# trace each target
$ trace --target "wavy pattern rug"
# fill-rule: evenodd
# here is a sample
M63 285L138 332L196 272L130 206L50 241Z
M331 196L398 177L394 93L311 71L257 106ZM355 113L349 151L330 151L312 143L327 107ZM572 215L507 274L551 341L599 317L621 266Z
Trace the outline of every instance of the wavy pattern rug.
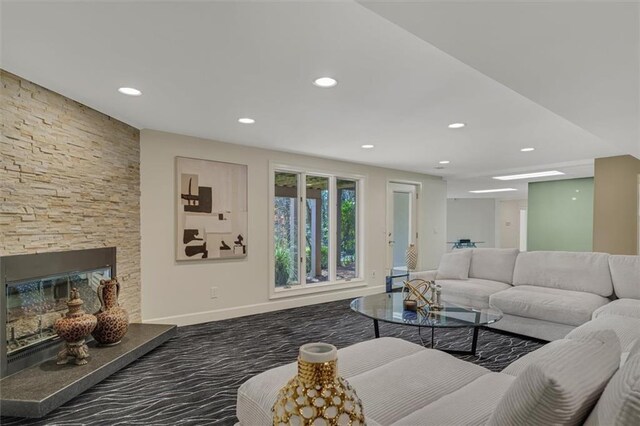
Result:
M49 414L46 418L35 420L1 417L0 424L5 425L220 425L234 424L237 420L235 416L236 390L243 382L254 375L273 367L295 361L299 345L313 341L329 342L340 348L375 337L372 321L349 310L349 301L341 301L179 328L178 336ZM477 356L458 356L497 372L523 355L542 346L542 342L499 333L489 330L481 330L478 342ZM471 330L436 330L436 347L468 350L471 340ZM380 323L380 336L393 336L420 343L417 328L390 324Z

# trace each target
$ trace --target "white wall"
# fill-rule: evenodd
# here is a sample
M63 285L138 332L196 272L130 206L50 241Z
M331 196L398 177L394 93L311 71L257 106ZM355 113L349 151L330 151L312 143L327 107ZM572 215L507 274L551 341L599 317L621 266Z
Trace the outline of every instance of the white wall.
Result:
M436 268L445 247L446 197L446 184L441 178L418 174L248 147L143 129L141 137L142 318L146 322L162 322L183 325L263 312L297 306L354 297L359 295L383 291L386 259L386 186L388 180L417 182L423 184L420 198L419 245L419 269ZM364 267L365 287L273 300L269 300L269 286L268 231L271 221L268 183L270 162L285 163L302 167L321 168L328 171L356 173L365 176L365 222ZM244 260L175 261L175 156L206 159L244 164L248 165L248 191L249 205L248 256ZM211 300L209 291L212 286L218 287L218 297Z
M520 209L527 210L527 200L499 200L496 204L496 210L497 224L496 235L497 247L506 248L520 248Z
M484 241L484 244L478 244L478 248L484 248L495 247L495 200L491 198L474 199L468 198L452 198L447 200L447 242L455 241L461 238L468 238L474 241ZM448 245L448 249L451 249L451 245Z

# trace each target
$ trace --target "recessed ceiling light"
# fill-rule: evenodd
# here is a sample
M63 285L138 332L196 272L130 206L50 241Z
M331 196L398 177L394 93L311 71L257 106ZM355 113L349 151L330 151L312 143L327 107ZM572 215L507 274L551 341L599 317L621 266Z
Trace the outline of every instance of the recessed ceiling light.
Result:
M139 90L134 88L128 87L121 87L117 90L121 93L130 96L138 96L142 95L142 92Z
M448 160L443 160L438 162L440 163L438 164L448 164L451 162Z
M374 145L370 144L365 144L360 146L362 147L360 148L367 149L373 149L374 147Z
M255 120L251 118L246 117L244 118L239 118L238 121L239 122L243 124L251 124L255 123Z
M564 175L565 173L555 170L550 171L538 172L531 173L512 175L501 176L493 177L493 179L502 180L506 181L507 180L512 180L532 178L542 177L555 176Z
M476 190L468 191L471 193L489 193L500 192L517 191L517 189L513 188L498 188L496 189Z
M447 126L451 129L457 129L465 127L466 124L464 123L452 123Z
M572 197L572 200L575 201L577 200L577 197Z
M531 147L526 147L528 148L523 148L519 151L524 152L530 152L535 150L535 148Z
M334 79L330 77L321 77L314 80L313 84L318 87L325 88L329 88L333 87L337 85L337 80Z

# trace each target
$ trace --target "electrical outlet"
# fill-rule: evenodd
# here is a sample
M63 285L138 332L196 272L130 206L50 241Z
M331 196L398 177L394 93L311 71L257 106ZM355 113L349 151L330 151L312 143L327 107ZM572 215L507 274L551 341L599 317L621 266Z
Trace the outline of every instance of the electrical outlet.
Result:
M214 299L218 297L218 287L211 287L210 290L210 295L211 299Z
M376 279L376 272L374 269L371 273L371 279L374 280Z

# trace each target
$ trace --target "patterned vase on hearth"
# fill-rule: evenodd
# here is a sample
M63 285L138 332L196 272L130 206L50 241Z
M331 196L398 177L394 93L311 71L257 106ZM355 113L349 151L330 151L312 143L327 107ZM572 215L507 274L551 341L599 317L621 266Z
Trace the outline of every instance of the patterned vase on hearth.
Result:
M128 330L129 320L128 314L125 309L121 308L118 301L120 290L120 284L116 278L109 280L101 280L97 290L98 297L101 303L101 307L99 311L95 313L97 320L97 325L92 334L95 340L102 345L114 345L120 342Z
M57 358L57 364L66 364L70 358L75 358L75 364L80 365L88 364L86 359L89 355L88 347L85 342L85 338L93 331L96 326L97 320L95 316L87 313L82 309L83 301L79 296L78 288L72 288L67 305L69 310L64 317L57 319L54 324L54 328L56 332L66 343L58 353Z
M365 420L361 402L355 391L348 382L337 374L337 350L335 346L324 343L310 343L300 347L298 362L298 374L282 388L272 409L274 426L293 425L325 426L342 425L361 426L365 425Z
M406 252L406 264L408 271L413 271L416 269L417 265L417 248L415 244L411 244L407 247Z

